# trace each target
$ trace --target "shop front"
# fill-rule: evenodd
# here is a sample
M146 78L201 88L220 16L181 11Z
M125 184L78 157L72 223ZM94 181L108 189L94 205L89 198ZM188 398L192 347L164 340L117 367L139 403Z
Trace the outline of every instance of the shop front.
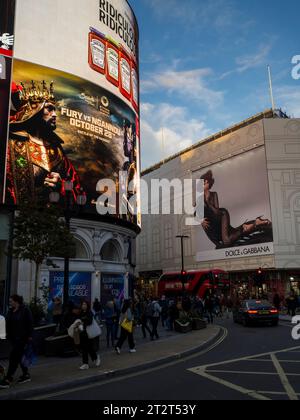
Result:
M259 271L251 271L234 273L230 273L231 291L231 296L234 298L244 299L255 298L262 298L267 299L271 302L273 302L274 297L277 293L283 302L284 302L293 289L297 295L300 295L300 272L291 273L286 271L268 270L261 270L260 274Z
M134 244L136 235L132 230L105 223L77 219L71 221L71 229L75 242L76 253L70 261L69 294L70 300L79 305L82 300L86 300L92 304L95 299L103 300L115 296L119 290L124 296L132 295L134 270ZM49 289L49 301L56 297L62 297L63 293L64 273L64 259L50 256L41 268L40 284L43 290ZM25 301L29 302L33 295L34 287L34 265L26 261L18 261L18 293L24 296Z
M157 271L140 272L136 284L136 290L138 294L143 295L148 298L158 296L158 286L159 280L163 273L164 272L159 270Z

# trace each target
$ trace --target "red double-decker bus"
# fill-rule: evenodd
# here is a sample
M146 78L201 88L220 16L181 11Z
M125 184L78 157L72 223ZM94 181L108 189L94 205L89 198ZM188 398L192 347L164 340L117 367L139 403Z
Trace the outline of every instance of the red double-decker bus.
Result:
M228 273L222 270L214 269L216 270L198 271L189 271L183 274L180 272L166 273L161 276L158 286L158 292L160 297L164 295L168 297L173 297L182 295L183 293L187 293L191 296L197 296L204 300L211 291L227 294L230 292L230 283Z

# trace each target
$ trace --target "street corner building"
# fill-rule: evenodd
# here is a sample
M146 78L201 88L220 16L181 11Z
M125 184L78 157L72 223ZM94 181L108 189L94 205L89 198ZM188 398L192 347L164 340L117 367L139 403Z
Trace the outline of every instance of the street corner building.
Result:
M3 304L5 285L12 291L18 292L28 301L33 297L34 289L33 269L29 262L10 261L6 252L11 235L9 222L17 206L25 200L46 199L52 191L64 195L64 181L72 180L74 200L83 193L87 199L86 206L71 220L71 230L76 242L76 254L70 263L70 297L75 301L86 299L90 301L99 298L123 297L133 283L135 263L135 242L141 226L139 187L140 169L139 28L133 11L126 0L92 1L85 3L79 0L44 0L42 5L35 0L22 1L2 0L0 7L0 196L0 309ZM62 293L64 274L64 261L54 255L42 266L40 284L50 288L52 298ZM99 180L113 180L116 186L115 208L108 215L98 211L97 202L103 190L98 188ZM136 209L132 209L129 204L132 196L136 196Z
M268 110L204 140L192 147L144 171L141 178L150 186L152 180L163 180L190 179L203 181L208 199L204 199L204 220L196 226L187 226L185 215L143 215L142 222L143 229L138 241L138 271L140 275L140 287L154 289L162 273L169 282L163 290L166 294L183 289L180 276L181 269L181 247L176 235L186 235L184 246L185 270L188 272L225 272L231 284L231 289L234 294L239 293L257 294L257 287L271 299L276 292L284 297L288 295L292 289L299 293L300 287L300 119L289 119L282 111ZM228 281L219 286L224 293L228 293ZM175 191L171 197L179 196L180 191ZM167 197L166 193L162 192L162 196Z

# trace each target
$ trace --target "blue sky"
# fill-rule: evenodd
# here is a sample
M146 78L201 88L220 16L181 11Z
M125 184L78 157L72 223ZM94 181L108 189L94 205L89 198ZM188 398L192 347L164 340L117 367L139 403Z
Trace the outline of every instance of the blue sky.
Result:
M300 81L293 80L291 73L293 66L291 62L293 56L300 55L300 30L299 26L300 6L299 0L289 0L285 2L277 0L179 0L129 0L138 18L140 29L141 109L142 145L142 166L145 168L209 135L249 117L270 107L267 73L268 63L272 68L276 106L284 109L291 116L300 117Z

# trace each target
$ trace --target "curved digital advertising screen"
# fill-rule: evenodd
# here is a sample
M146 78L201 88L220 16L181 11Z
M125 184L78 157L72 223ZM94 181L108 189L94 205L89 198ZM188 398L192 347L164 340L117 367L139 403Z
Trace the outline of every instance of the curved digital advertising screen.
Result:
M99 181L108 180L115 182L116 205L107 209L108 214L136 225L140 225L140 207L139 188L140 166L139 98L138 51L138 28L135 16L125 0L91 0L86 4L79 0L44 0L42 8L37 0L17 2L16 13L14 62L12 78L11 105L7 153L5 200L7 204L17 205L26 199L45 198L52 192L58 192L62 197L65 193L65 182L71 180L73 184L73 197L86 196L87 202L83 212L94 216L100 213L98 205L99 196L105 192L98 188ZM47 26L43 19L47 10ZM36 25L31 25L33 16Z

